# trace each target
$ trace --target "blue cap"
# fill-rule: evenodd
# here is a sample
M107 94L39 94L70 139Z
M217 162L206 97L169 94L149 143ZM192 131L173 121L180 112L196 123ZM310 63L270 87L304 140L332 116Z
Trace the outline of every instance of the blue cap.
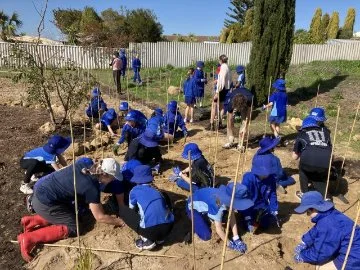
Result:
M277 79L272 85L272 87L280 91L286 91L286 81L283 79Z
M169 111L174 112L176 112L177 108L177 102L173 100L169 102L167 106Z
M233 205L233 209L238 210L244 210L248 209L254 205L253 200L249 199L249 195L248 190L246 186L242 184L236 184L235 187L235 191ZM223 204L228 207L230 206L232 196L232 192L234 187L234 182L231 182L225 186L224 185L220 186L218 195L221 202Z
M137 113L135 111L131 111L126 115L125 120L128 121L137 121Z
M82 157L78 159L77 158L76 163L81 162L79 163L83 163L88 167L92 167L90 166L94 165L94 163L92 159L87 157Z
M143 164L138 160L134 159L133 159L123 164L123 165L121 170L123 175L124 180L129 181L133 176L135 168Z
M317 120L310 116L309 116L305 118L302 123L301 129L312 127L318 127L318 125Z
M329 210L335 206L332 202L324 200L322 194L317 191L310 191L303 194L300 205L297 208L293 209L298 213L303 213L309 209L311 208L315 209L320 212L324 212Z
M47 153L52 154L60 155L61 154L70 146L71 142L71 138L69 137L66 138L58 135L54 135L48 140L47 144L44 145L43 148Z
M257 152L258 154L262 154L276 147L280 142L280 138L275 138L273 139L269 137L264 137L266 138L261 139L259 143L260 148Z
M120 103L119 110L122 111L127 111L129 108L129 106L128 102L124 101Z
M96 97L101 95L101 92L99 88L94 88L92 91L91 95L93 96L91 97Z
M150 183L153 181L153 177L151 167L147 165L138 165L134 170L134 174L132 178L131 177L131 182L138 184L143 184Z
M321 122L325 122L327 119L325 115L325 110L323 108L317 107L312 109L311 110L309 114L309 117L311 117L315 119L316 121Z
M157 108L154 110L155 114L155 115L162 116L163 114L163 110L161 108Z
M241 65L240 65L236 67L236 72L239 73L243 72L245 69L245 67Z
M154 132L151 128L147 127L145 131L141 136L140 139L140 143L143 145L147 147L155 147L159 145L157 135L155 130Z
M202 155L202 151L201 151L196 143L188 143L187 146L186 144L182 153L182 158L188 160L189 150L190 152L190 156L192 160L196 160L200 158Z
M251 172L256 175L259 176L268 176L276 173L275 166L273 166L272 157L272 155L255 155L253 158L252 163L252 167Z
M204 66L205 65L203 61L197 61L196 64L197 67L203 68Z

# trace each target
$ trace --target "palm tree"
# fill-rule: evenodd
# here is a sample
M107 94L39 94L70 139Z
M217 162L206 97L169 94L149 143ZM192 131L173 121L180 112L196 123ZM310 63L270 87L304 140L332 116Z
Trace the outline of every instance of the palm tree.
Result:
M2 11L0 11L0 29L1 31L0 36L2 40L7 41L10 36L14 36L16 34L16 30L22 26L22 22L19 18L19 15L15 12L10 16L6 14Z

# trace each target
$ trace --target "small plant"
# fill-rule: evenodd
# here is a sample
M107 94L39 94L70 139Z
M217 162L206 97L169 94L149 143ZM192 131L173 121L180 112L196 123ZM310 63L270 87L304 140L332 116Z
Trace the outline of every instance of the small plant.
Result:
M333 100L338 101L344 99L344 98L341 91L339 91L335 93L332 97Z
M85 252L80 252L79 254L78 261L74 268L76 270L88 270L92 269L92 265L93 255L90 249L85 249Z

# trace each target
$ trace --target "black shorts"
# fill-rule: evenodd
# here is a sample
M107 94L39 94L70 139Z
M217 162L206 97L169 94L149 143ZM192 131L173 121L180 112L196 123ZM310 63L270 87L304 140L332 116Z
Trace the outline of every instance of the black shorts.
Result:
M223 89L223 90L219 92L219 97L220 103L226 102L225 101L227 94L229 91L228 89Z

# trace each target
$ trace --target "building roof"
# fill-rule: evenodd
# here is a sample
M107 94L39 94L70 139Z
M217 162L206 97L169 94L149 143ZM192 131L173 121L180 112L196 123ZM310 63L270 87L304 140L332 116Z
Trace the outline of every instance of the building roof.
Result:
M220 38L219 36L202 36L190 35L192 36L186 35L164 35L164 39L171 42L174 41L178 41L179 38L183 38L186 40L190 38L194 41L191 42L200 42L200 43L208 41L213 42L219 42Z

